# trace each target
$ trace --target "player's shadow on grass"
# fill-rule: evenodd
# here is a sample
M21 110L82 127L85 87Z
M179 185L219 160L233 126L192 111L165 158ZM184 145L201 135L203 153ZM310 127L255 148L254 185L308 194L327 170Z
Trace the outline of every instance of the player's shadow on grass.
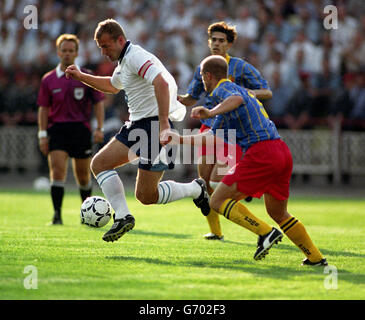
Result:
M191 235L185 234L168 233L164 232L157 232L141 230L137 230L133 229L135 230L130 231L130 234L143 235L159 237L167 237L181 239L186 239L191 238ZM97 228L84 225L82 225L83 228L84 226L86 230L89 230L93 232L99 232L103 233L107 232L108 228Z
M140 230L133 230L129 233L131 233L139 235L144 235L160 237L167 237L181 239L186 239L191 238L191 236L187 234L165 233L167 232L156 232Z
M106 256L106 259L119 260L124 262L129 261L132 263L141 262L149 263L157 265L166 266L186 267L190 268L194 267L207 269L208 268L221 270L226 269L250 273L256 276L260 276L266 278L283 279L283 280L298 276L298 270L294 268L275 266L271 264L267 265L260 264L259 262L243 260L234 260L228 261L225 259L221 261L212 263L209 259L202 259L196 260L186 259L174 262L157 258L125 256ZM302 274L301 270L300 274Z
M337 256L350 257L356 257L365 258L365 254L362 254L354 252L338 251L321 248L319 248L322 254L328 258L327 256L331 256L335 257ZM294 251L298 251L298 249L296 246L289 244L280 243L277 247L278 248L284 250Z
M161 265L181 267L186 267L190 268L194 267L207 269L208 268L221 270L226 269L250 273L256 277L265 278L269 278L286 280L290 280L299 276L308 277L308 275L316 275L321 277L325 277L324 268L320 267L300 267L299 270L297 265L290 267L283 267L263 262L250 261L244 260L232 260L230 261L226 259L213 263L209 260L203 259L196 260L186 259L174 262L157 258L125 256L106 256L106 259L115 260L119 260L124 262L129 261L133 263L138 262L143 262L157 265ZM355 274L349 271L343 269L339 269L338 272L340 280L356 284L365 284L365 274Z

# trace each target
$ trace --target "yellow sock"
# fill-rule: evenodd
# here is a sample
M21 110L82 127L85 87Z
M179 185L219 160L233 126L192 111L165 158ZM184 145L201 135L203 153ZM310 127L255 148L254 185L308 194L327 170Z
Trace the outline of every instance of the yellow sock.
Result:
M237 201L232 199L225 200L220 209L219 212L231 221L249 230L258 235L264 235L268 233L272 230L272 227L252 214L244 205Z
M308 259L312 262L317 262L324 258L318 249L315 245L314 245L303 224L298 220L294 217L290 217L280 224L280 227L282 230L295 245L298 246Z
M220 237L222 236L221 226L220 225L219 214L215 211L212 208L209 213L206 217L211 231L214 234Z

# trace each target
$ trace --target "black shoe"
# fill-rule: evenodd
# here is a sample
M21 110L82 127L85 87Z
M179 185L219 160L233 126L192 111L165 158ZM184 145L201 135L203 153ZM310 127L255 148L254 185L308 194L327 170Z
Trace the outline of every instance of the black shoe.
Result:
M327 260L324 258L317 262L312 262L307 258L303 260L301 265L304 266L328 266Z
M202 190L200 195L197 199L193 199L193 201L198 208L200 208L203 215L206 216L208 215L210 211L209 200L209 196L207 190L206 182L204 181L205 180L200 178L198 179L193 180L200 185Z
M50 224L55 225L61 225L63 224L61 216L59 212L57 210L54 214L53 218Z
M272 246L282 240L283 236L283 234L277 229L273 227L271 232L265 235L261 236L258 237L257 250L254 255L254 259L256 260L260 260L264 258L269 251Z
M253 198L250 196L249 196L245 198L246 203L247 202L251 202Z
M129 214L123 218L114 220L114 223L109 231L104 234L102 238L104 241L111 242L118 240L121 237L127 232L133 229L135 225L135 220L133 216Z
M63 223L61 218L54 218L51 223L53 225L62 225Z

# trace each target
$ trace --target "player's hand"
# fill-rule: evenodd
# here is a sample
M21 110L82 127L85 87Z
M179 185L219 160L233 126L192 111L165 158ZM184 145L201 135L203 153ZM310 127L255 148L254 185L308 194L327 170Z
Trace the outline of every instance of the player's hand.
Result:
M160 142L162 145L171 144L175 145L180 144L180 136L177 132L170 129L162 131L160 137Z
M254 90L248 89L247 88L248 93L254 97L255 99L256 97L256 92Z
M206 119L211 117L210 110L207 108L202 106L198 106L198 107L193 108L191 112L191 118L198 119Z
M159 124L160 128L160 135L159 137L161 145L165 145L169 142L168 139L169 138L168 133L170 130L170 125L168 120L166 121L161 121L161 119Z
M81 73L79 69L74 65L71 65L67 67L65 71L65 75L67 79L72 78L76 80L81 80Z
M40 150L43 155L47 156L49 152L49 145L48 138L46 137L42 138L40 138L39 141L39 146Z
M104 134L100 129L96 129L93 133L93 139L95 143L103 143L104 141Z
M171 132L169 127L168 129L167 129L160 131L160 143L161 145L165 145L168 144L171 140Z

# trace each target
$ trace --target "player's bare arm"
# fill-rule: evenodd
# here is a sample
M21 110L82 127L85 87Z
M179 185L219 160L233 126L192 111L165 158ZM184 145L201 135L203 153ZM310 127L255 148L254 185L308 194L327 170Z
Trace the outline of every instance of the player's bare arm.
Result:
M247 90L249 91L259 100L266 100L271 99L273 95L271 90L269 89L257 89L255 90Z
M197 100L192 97L191 95L187 94L183 95L178 95L178 101L184 105L188 107L190 107L196 104Z
M156 99L158 104L159 112L160 132L160 140L161 144L165 144L168 142L165 138L165 135L161 135L165 131L169 131L170 127L169 121L168 119L170 99L169 86L167 82L161 74L158 74L152 83L154 87Z
M43 106L40 106L38 110L38 124L39 134L40 132L44 133L44 136L40 137L39 138L39 148L43 155L47 155L49 151L48 146L47 128L48 124L48 108Z
M239 107L243 102L243 98L240 96L230 96L221 103L217 105L217 106L210 110L206 108L201 106L193 108L191 113L191 117L197 119L204 119L211 118L217 115L229 112Z
M85 73L81 71L74 65L69 65L65 71L65 73L67 78L72 78L76 80L80 81L89 86L99 91L106 93L113 94L117 94L120 90L114 87L111 83L111 77L109 76L104 77L100 76L97 76Z
M177 145L182 144L194 146L204 146L208 144L214 144L215 140L220 138L216 137L210 130L194 135L180 135L176 130L172 130L168 132L169 139L169 143L173 145Z

